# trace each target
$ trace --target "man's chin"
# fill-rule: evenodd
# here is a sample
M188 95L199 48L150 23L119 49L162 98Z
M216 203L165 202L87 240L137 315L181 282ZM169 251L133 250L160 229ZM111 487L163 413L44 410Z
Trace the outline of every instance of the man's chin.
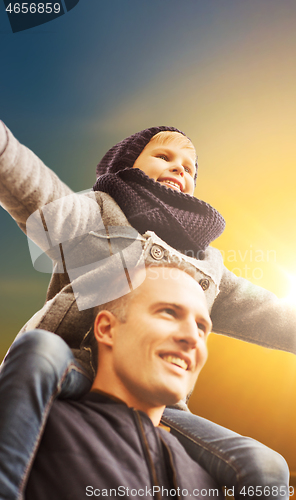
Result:
M186 401L182 399L183 400L179 400L177 403L173 404L166 405L166 408L170 408L185 411L189 411Z
M183 392L173 393L166 393L161 399L163 405L171 407L172 406L179 406L180 401L183 405L185 404L187 393L182 391Z

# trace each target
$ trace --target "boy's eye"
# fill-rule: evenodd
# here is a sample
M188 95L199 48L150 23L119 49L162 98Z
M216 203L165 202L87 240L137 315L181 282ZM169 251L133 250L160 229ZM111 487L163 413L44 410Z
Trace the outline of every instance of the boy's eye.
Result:
M166 155L162 154L158 155L157 156L157 157L162 159L166 161L168 161L168 157Z
M193 173L191 168L186 166L184 166L184 170L192 176L193 176Z

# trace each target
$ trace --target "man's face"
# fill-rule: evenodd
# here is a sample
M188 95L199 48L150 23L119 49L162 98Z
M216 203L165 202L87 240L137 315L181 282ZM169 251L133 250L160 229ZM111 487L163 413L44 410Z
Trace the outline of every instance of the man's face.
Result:
M159 406L173 404L185 397L193 387L207 357L206 339L211 327L211 323L208 313L204 293L198 283L184 272L174 268L152 268L147 270L147 278L136 292L129 305L126 323L117 322L112 348L113 356L113 369L118 386L123 392L113 394L127 401L126 395L132 395L133 399L151 406Z
M177 139L162 145L153 141L148 143L133 165L134 168L138 168L156 181L172 189L193 195L194 189L194 179L196 170L195 163L195 153L194 148L188 148L188 144L185 137L184 142L180 141L180 134L174 133L177 137Z

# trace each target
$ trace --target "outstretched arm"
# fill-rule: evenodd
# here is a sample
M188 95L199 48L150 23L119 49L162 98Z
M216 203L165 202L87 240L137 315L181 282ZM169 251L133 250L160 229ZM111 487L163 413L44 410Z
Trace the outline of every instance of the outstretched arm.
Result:
M86 195L80 195L75 193L65 184L29 149L21 145L5 125L0 121L0 203L16 221L20 228L44 251L54 260L60 259L60 253L53 250L62 243L86 235L92 230L103 229L101 214L101 195L92 191Z
M3 122L0 122L0 202L4 209L7 210L16 221L22 230L26 233L26 222L28 217L36 210L53 201L72 193L71 189L59 179L57 175L45 166L43 162L30 150L18 142Z
M296 307L287 303L282 299L277 298L274 294L258 286L254 285L245 279L237 277L225 268L220 285L220 292L215 301L211 312L211 316L213 323L213 331L219 333L266 347L287 351L296 354Z

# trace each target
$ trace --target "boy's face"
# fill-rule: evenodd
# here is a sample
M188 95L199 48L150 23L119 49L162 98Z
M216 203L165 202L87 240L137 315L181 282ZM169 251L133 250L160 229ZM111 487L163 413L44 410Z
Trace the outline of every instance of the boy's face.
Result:
M194 191L194 179L196 171L195 162L196 157L194 148L189 148L187 139L180 140L180 134L175 132L176 140L161 144L156 141L149 142L138 157L133 166L134 168L138 168L156 181L172 189L192 195Z

